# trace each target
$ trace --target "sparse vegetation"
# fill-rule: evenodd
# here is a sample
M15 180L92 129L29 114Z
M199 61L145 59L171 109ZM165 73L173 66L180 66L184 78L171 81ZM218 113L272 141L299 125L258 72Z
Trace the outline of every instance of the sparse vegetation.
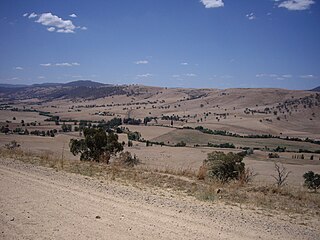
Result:
M174 145L177 147L185 147L186 145L187 144L183 141L181 141L176 144Z
M288 177L289 176L291 172L286 169L283 164L280 164L275 162L274 165L275 170L276 174L271 176L275 179L277 187L279 188L285 185Z
M9 142L11 143L5 144L5 148L9 150L14 150L20 147L20 143L19 145L18 142L14 140L13 141Z
M130 152L127 151L125 152L120 153L119 159L119 163L124 166L131 167L133 167L139 163L139 160L134 153L133 157Z

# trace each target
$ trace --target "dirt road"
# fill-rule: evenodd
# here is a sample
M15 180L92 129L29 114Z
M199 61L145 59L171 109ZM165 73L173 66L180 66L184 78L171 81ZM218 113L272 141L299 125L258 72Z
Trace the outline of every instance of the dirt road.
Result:
M216 203L201 202L193 198L153 189L140 189L136 187L124 186L114 182L103 181L69 173L59 172L46 168L25 164L18 161L0 159L0 239L320 239L319 223L307 226L295 223L290 223L289 217L271 214L267 215L258 210L252 210Z

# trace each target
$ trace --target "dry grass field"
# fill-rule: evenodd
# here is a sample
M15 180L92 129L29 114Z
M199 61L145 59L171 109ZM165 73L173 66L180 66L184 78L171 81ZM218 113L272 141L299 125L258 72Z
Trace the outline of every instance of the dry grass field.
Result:
M230 152L228 151L240 152L245 147L260 149L254 151L253 155L245 158L245 162L258 174L256 181L272 181L274 159L268 159L268 153L279 146L291 152L279 153L280 158L275 160L284 163L292 173L288 180L292 184L301 185L303 173L308 170L319 171L319 154L304 153L305 160L292 158L301 149L311 151L320 150L320 145L307 142L288 141L276 138L244 138L206 134L196 130L179 128L201 126L213 130L224 130L242 135L263 134L271 134L282 138L289 137L320 139L320 113L316 93L304 91L295 91L280 89L173 89L138 86L128 86L127 91L135 94L117 95L92 100L88 99L54 99L50 101L41 101L41 99L29 99L10 102L3 102L2 106L9 105L9 109L0 110L0 126L9 126L9 128L26 128L30 131L34 130L45 131L53 129L60 130L62 125L56 125L51 121L44 121L49 118L38 113L46 112L53 116L59 116L60 120L70 120L107 121L115 117L144 119L146 117L158 117L145 125L122 125L131 131L140 133L143 139L155 142L164 142L167 146L162 147L155 145L147 148L145 143L134 142L134 146L126 149L138 156L142 163L140 167L150 167L156 169L168 169L197 171L209 152L216 151ZM17 140L23 150L37 152L43 152L68 159L77 160L79 156L73 156L69 151L69 142L71 138L79 138L79 132L63 133L58 132L54 138L37 136L12 134L0 136L0 144L3 145L13 140ZM206 147L208 143L215 144L233 143L236 148L232 149ZM172 121L162 119L163 116L179 116L179 120ZM170 147L182 141L188 145L182 148ZM128 142L126 134L120 134L119 141ZM25 126L34 121L35 125ZM310 155L314 155L314 160L310 160ZM11 111L15 107L20 111ZM22 127L22 120L26 123Z
M128 190L136 200L137 191L151 191L157 195L167 194L178 197L177 204L181 204L181 198L191 197L198 208L202 201L216 204L223 204L227 209L235 207L246 208L245 213L253 217L259 214L267 217L280 216L279 225L291 222L294 235L281 231L277 232L279 238L316 239L319 234L318 222L319 212L319 194L310 193L303 185L303 174L308 171L320 172L320 145L314 142L306 142L305 139L320 140L320 100L316 93L304 91L292 91L280 89L173 89L138 86L127 86L128 95L115 95L103 98L93 99L78 98L70 99L63 98L50 100L32 99L2 101L0 107L0 126L2 130L9 129L7 133L0 133L1 178L13 183L12 175L24 182L24 173L18 173L15 169L20 168L17 160L24 162L22 172L25 172L35 185L29 187L43 189L42 183L31 179L46 178L29 171L29 164L52 168L57 172L64 174L75 173L101 181L110 181L114 184L126 185L137 190ZM124 124L120 126L124 132L119 134L119 142L124 143L124 149L137 157L140 163L134 169L118 166L118 156L113 156L110 164L79 161L80 157L72 155L69 149L69 140L83 138L77 129L80 125L80 121L95 125L109 121L114 118L132 118L142 120L140 125ZM226 184L199 179L201 166L209 153L216 151L240 153L244 148L254 149L253 154L244 157L245 166L255 174L250 183L233 182ZM290 173L284 187L280 189L275 187L275 162L279 163ZM192 214L187 216L200 217L188 226L195 229L193 233L189 232L187 237L194 236L199 239L216 232L204 227L205 234L199 233L198 225L202 217ZM209 130L223 130L238 136L227 136L205 133L195 129L198 125ZM243 239L249 239L253 236L270 239L269 233L264 235L252 229L249 224L245 227L251 234L243 233ZM133 146L128 146L128 134L137 131L140 135L140 141L132 141ZM15 140L21 146L14 150L6 150L3 146ZM269 158L269 153L273 153L278 147L285 148L285 152L276 152L280 158ZM3 188L8 196L18 197L19 193ZM235 148L225 148L213 146L226 143L233 144ZM71 126L71 132L62 132L63 123ZM94 201L111 203L102 199L95 192ZM258 136L249 139L248 135L267 135L275 137L263 138ZM6 205L6 209L19 216L11 207ZM60 198L66 197L63 192L56 191ZM285 140L286 137L300 139L300 141ZM187 146L178 147L174 145L184 142ZM87 193L81 191L80 196L87 198ZM119 229L119 240L124 237ZM149 122L143 124L146 117L150 118ZM159 205L151 211L158 212ZM164 201L169 206L173 201ZM225 237L239 236L238 233ZM234 216L233 220L237 222L238 216ZM46 187L51 187L51 183L46 183ZM35 214L39 214L34 209L30 209ZM113 200L119 205L118 198ZM269 222L279 221L274 218ZM243 226L236 231L243 231ZM26 129L30 134L25 136ZM35 131L39 136L30 133ZM309 230L306 235L306 224ZM58 119L56 123L51 118ZM260 222L256 227L261 228Z

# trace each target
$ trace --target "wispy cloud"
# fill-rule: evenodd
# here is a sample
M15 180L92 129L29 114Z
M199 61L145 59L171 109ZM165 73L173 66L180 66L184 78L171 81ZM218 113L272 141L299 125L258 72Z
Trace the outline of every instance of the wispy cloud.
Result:
M49 67L53 64L49 63L43 63L45 64L41 64L39 65L45 67Z
M186 62L182 62L181 65L186 66L190 64Z
M292 75L290 74L285 74L281 76L284 78L292 78Z
M29 14L28 13L24 13L23 16L23 17L27 17Z
M78 16L74 13L69 15L69 16L73 18L76 18Z
M214 8L223 7L224 5L224 4L223 0L200 0L200 1L205 7L206 8Z
M188 73L184 75L187 77L196 77L197 75L193 73Z
M184 74L175 74L171 75L171 77L178 80L182 80L186 78L197 77L197 75L193 73L188 73Z
M38 79L45 79L47 77L42 76L38 76Z
M182 77L178 74L174 74L170 76L173 78L180 78Z
M80 64L76 62L70 63L65 62L63 63L56 63L55 66L70 67L75 66L79 66Z
M310 8L312 4L315 4L315 1L313 0L287 0L283 2L281 2L278 6L278 7L282 7L287 9L290 10L297 11L302 10L306 10Z
M263 73L261 74L257 74L256 77L259 78L269 78L277 80L281 80L293 78L293 75L289 74L273 74L275 73L267 74Z
M55 66L62 67L70 67L75 66L79 66L81 65L77 62L67 63L69 62L65 62L61 63L56 63L54 64L50 63L40 64L40 66L47 67Z
M143 64L148 64L149 63L148 60L141 60L134 62L134 63L138 65Z
M13 69L17 70L23 70L23 67L18 66Z
M34 18L36 18L38 15L36 13L32 12L28 17L29 19Z
M311 74L307 74L309 75L301 75L300 78L305 79L314 79L317 77Z
M255 14L252 12L253 13L246 14L246 17L250 20L255 20L256 18Z
M139 78L149 78L153 76L152 74L148 73L144 74L140 74L135 77Z

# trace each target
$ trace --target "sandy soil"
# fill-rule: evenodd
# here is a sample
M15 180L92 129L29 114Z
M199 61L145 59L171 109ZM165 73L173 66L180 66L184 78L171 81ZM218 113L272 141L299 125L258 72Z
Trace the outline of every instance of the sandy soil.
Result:
M7 239L316 239L320 239L319 221L300 222L282 214L265 213L260 210L254 210L199 201L192 198L152 189L141 190L128 186L120 185L114 182L105 182L77 175L54 171L50 169L24 164L17 161L0 159L0 222L0 239Z

